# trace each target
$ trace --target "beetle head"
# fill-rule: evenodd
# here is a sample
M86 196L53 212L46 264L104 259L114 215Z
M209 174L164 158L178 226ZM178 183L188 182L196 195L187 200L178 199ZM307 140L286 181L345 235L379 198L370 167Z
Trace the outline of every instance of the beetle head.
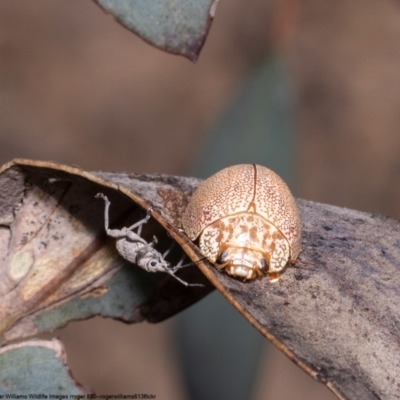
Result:
M216 262L218 269L223 269L230 275L248 280L250 280L262 275L268 273L268 259L269 257L259 251L246 248L228 247L219 252Z
M160 253L153 249L152 250L138 254L137 258L137 262L138 266L150 272L163 272L171 266L163 257Z

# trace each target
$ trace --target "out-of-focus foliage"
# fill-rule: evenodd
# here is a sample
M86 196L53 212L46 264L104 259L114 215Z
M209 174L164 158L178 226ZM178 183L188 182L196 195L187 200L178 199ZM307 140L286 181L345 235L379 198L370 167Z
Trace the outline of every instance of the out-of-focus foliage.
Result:
M213 0L153 0L149 1L137 0L95 0L103 9L114 16L123 25L134 32L154 46L169 52L185 56L191 60L196 61L203 45L211 25L215 12L217 1Z
M69 396L70 395L85 395L88 391L74 381L66 363L66 355L63 347L60 341L56 340L49 341L33 340L19 344L6 346L0 349L0 395L50 395L48 394Z

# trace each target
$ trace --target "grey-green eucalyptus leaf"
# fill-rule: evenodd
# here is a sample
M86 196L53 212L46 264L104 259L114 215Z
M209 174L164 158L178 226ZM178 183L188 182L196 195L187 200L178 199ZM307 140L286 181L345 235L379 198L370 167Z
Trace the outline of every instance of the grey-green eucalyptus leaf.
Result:
M214 17L217 1L212 0L99 0L94 0L99 6L112 15L124 26L138 35L149 43L168 52L185 56L191 60L196 61L203 45Z
M22 343L6 346L0 349L0 395L35 396L62 395L66 396L75 395L81 395L83 399L89 390L85 389L74 380L68 368L66 361L66 355L63 347L60 341L56 340L49 341L37 340L33 340Z

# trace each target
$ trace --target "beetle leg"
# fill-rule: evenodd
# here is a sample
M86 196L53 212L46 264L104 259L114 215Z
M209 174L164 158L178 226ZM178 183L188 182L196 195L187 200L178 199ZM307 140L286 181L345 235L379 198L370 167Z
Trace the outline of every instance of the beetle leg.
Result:
M171 269L174 273L175 272L179 269L184 268L186 267L194 264L193 262L183 265L182 264L185 258L185 254L183 254L181 259L177 265L175 267L171 267ZM175 244L175 242L173 242L169 249L161 256L165 259L167 255L168 255Z
M277 282L281 283L282 279L279 273L275 272L270 272L268 273L269 281L272 282Z
M138 229L137 235L140 237L143 224L149 220L151 216L152 208L148 208L146 217L139 221L134 224L128 228L124 228L120 230L109 230L109 212L110 202L107 197L102 193L97 193L95 197L103 199L105 203L104 216L105 226L105 230L108 235L112 237L119 238L126 236L129 237L128 231L131 231L137 227Z
M175 244L175 242L173 242L171 246L167 249L163 255L162 255L164 259L165 259L165 258L170 252L174 246Z
M182 264L185 258L185 255L183 255L181 259L176 266L173 267L172 266L170 270L174 273L178 270L192 265L195 263L191 262L183 265Z
M142 243L143 245L147 245L147 244L151 246L153 245L153 242L149 243L151 244L148 243L136 233L128 230L125 227L124 229L120 231L122 232L123 230L124 236L128 241L135 243Z
M122 230L114 229L109 229L109 208L111 203L110 202L107 197L103 193L99 193L94 197L98 198L102 198L103 199L105 203L104 216L104 224L107 235L117 239L119 239L123 238L127 236L127 233L126 228L120 229Z
M151 216L152 208L147 209L147 213L146 217L127 228L128 231L132 231L134 229L138 227L137 235L140 236L141 236L141 234L142 228L145 223L147 223Z
M106 196L102 193L97 193L95 197L97 198L101 198L104 200L105 204L104 215L105 225L105 229L108 235L109 227L109 212L110 202Z

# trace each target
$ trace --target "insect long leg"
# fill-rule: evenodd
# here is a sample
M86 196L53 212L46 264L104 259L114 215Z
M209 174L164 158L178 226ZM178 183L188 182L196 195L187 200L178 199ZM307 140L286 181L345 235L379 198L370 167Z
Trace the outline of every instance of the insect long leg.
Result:
M140 236L141 236L141 234L142 228L145 223L147 223L151 216L152 208L147 209L147 213L146 217L127 228L125 228L129 231L133 231L132 230L138 227L137 235Z
M183 265L182 264L185 258L185 254L183 254L181 259L177 265L175 267L171 267L171 269L173 272L177 271L177 270L194 264L193 262ZM175 242L173 242L169 249L162 255L163 259L167 258L166 257L170 252L174 246L175 244Z
M155 251L155 253L162 257L154 248L154 244L158 243L157 242L157 240L156 236L153 236L153 241L149 243L147 243L141 246L137 251L139 253L143 256L150 248L152 252L153 255ZM133 237L132 239L134 240L136 236L137 235L133 232L128 232L127 236L129 239L131 234ZM142 238L139 239L143 240Z
M95 197L97 198L101 198L104 200L105 204L104 214L105 224L105 229L108 234L109 226L109 212L110 202L106 196L102 193L97 193Z
M192 265L195 263L191 262L183 265L182 264L185 258L185 255L183 255L181 259L178 263L178 264L171 268L170 270L174 273L178 270Z
M175 242L173 242L171 246L164 252L166 253L163 253L163 257L165 260L165 258L170 252L174 246L175 244Z

